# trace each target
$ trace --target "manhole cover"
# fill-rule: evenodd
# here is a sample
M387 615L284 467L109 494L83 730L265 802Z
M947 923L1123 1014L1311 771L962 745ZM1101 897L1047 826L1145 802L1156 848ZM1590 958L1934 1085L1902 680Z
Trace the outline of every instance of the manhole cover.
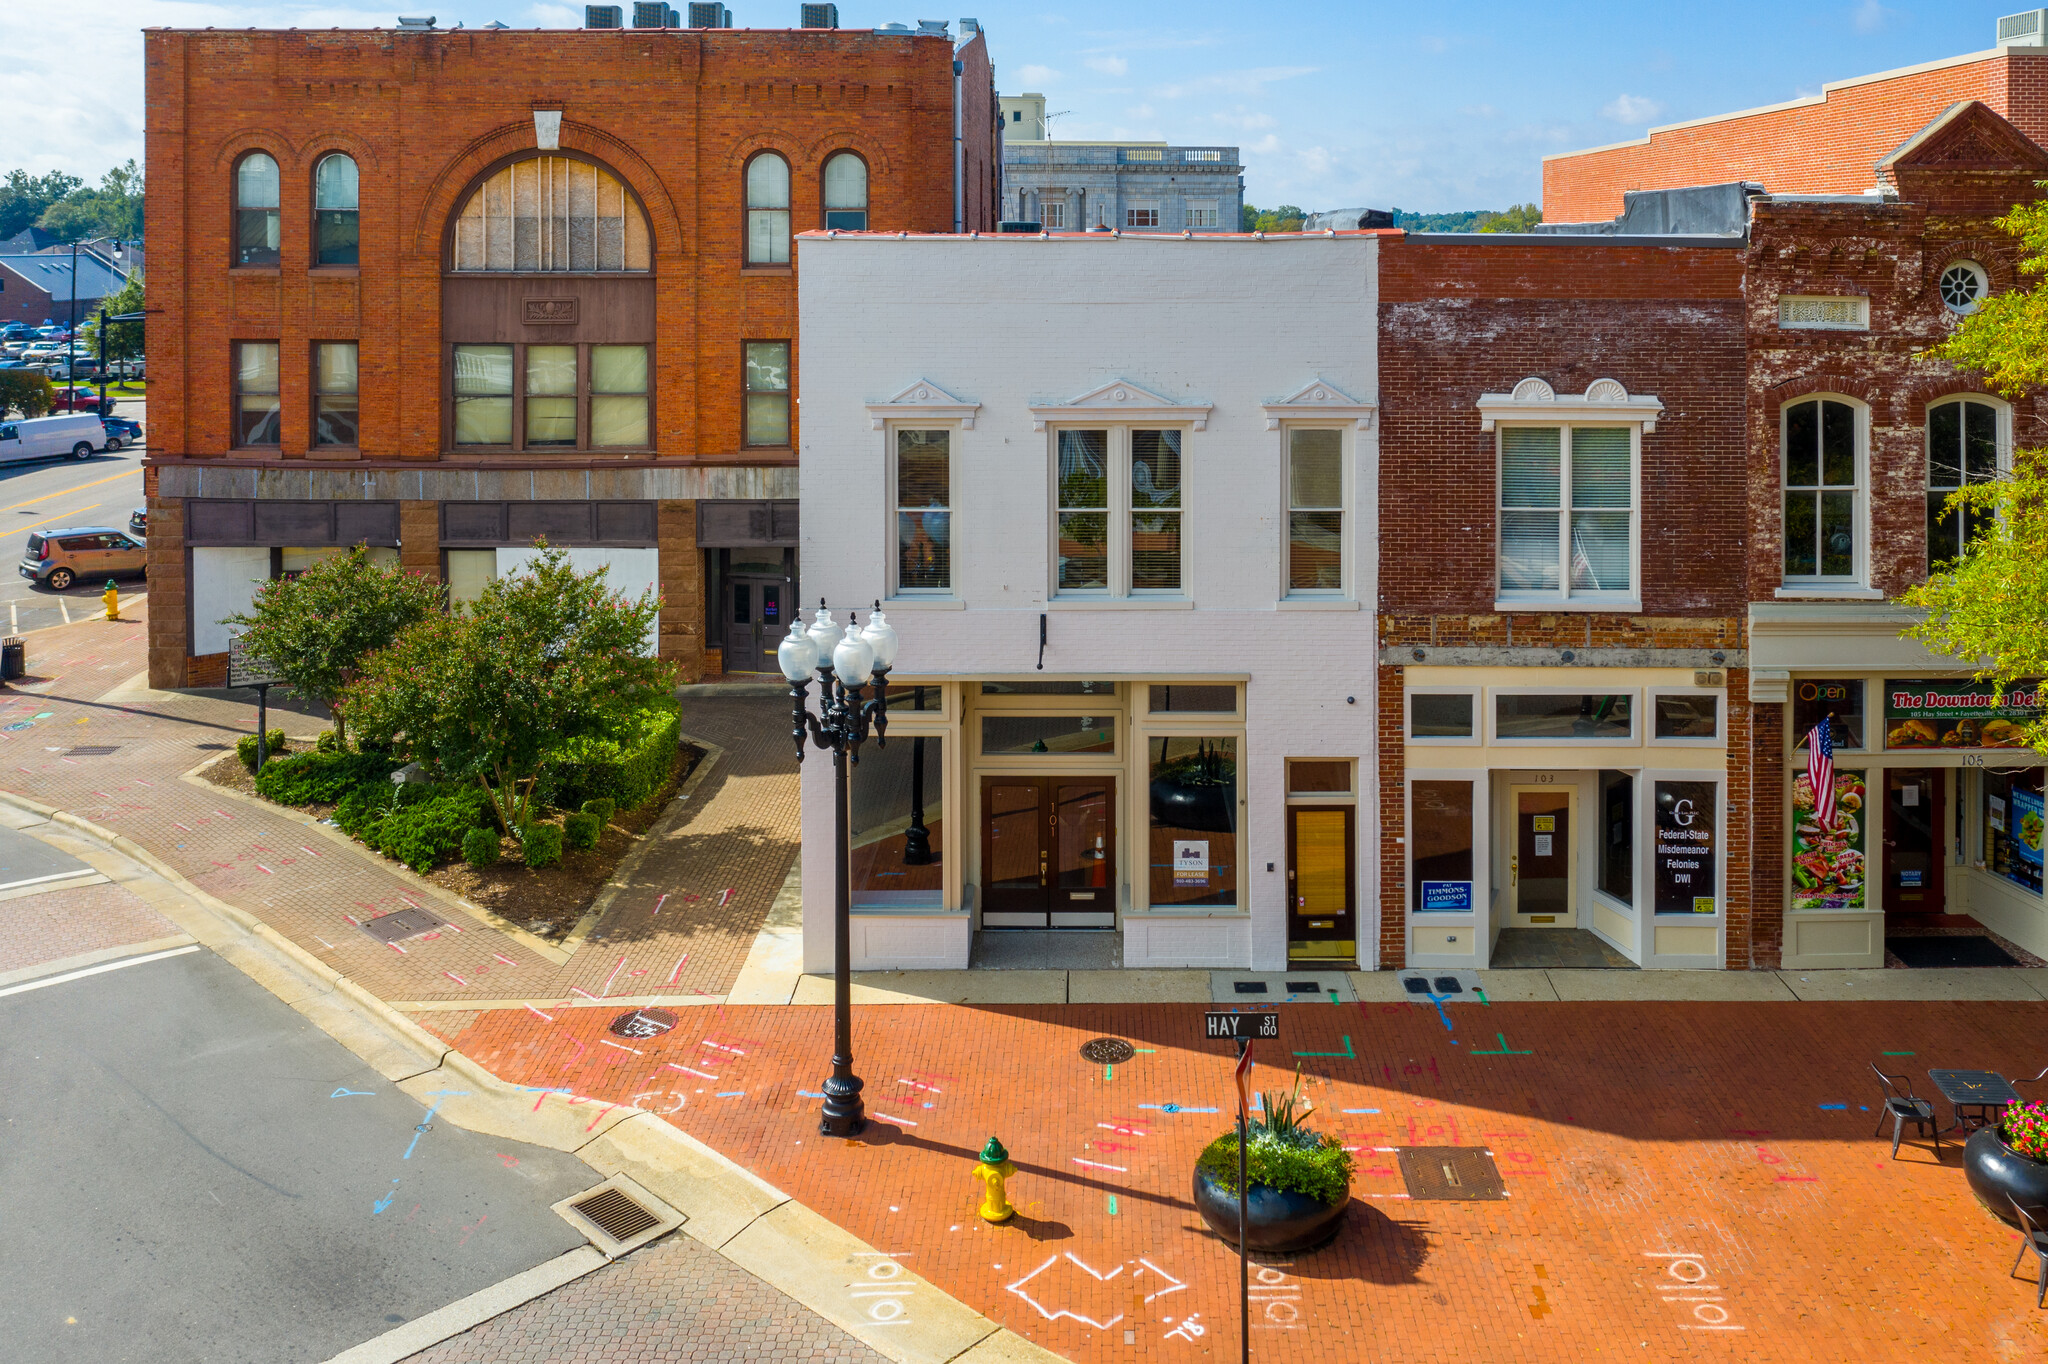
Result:
M79 746L69 749L64 756L78 757L91 756L106 756L117 752L117 746Z
M1080 1050L1083 1057L1094 1063L1113 1064L1128 1061L1135 1055L1135 1049L1131 1043L1121 1039L1110 1037L1100 1037L1083 1044Z
M444 921L422 909L411 908L367 920L361 926L365 932L382 943L391 944L443 927Z
M609 1031L615 1036L644 1039L659 1036L674 1028L678 1022L678 1016L670 1011L657 1008L639 1008L620 1015L610 1024Z
M1397 1151L1398 1162L1411 1199L1420 1200L1499 1200L1508 1197L1503 1182L1490 1154L1485 1148L1453 1147L1407 1147Z

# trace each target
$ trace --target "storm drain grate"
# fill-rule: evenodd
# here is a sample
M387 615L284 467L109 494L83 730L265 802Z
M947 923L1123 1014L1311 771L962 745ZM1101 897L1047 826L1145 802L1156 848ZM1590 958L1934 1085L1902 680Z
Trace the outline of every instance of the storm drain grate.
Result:
M1080 1051L1084 1058L1094 1063L1115 1064L1129 1061L1135 1054L1135 1048L1128 1041L1111 1037L1100 1037L1083 1044Z
M1236 994L1252 994L1263 995L1268 993L1268 985L1262 981L1251 981L1239 980L1231 983Z
M642 1232L658 1225L661 1219L617 1188L606 1188L595 1195L570 1204L572 1208L615 1241L625 1242Z
M1288 991L1292 993L1320 993L1321 988L1318 982L1313 980L1287 980L1285 984Z
M639 1008L620 1015L611 1023L608 1030L615 1036L643 1039L657 1037L673 1029L679 1020L676 1014L668 1010L656 1008Z
M117 752L117 746L78 746L68 750L63 756L76 757L86 757L107 756Z
M1505 1199L1508 1195L1491 1153L1485 1148L1457 1147L1407 1147L1397 1152L1398 1163L1411 1199L1465 1201Z
M391 944L443 927L444 921L422 909L410 908L374 918L361 924L364 931L380 942Z

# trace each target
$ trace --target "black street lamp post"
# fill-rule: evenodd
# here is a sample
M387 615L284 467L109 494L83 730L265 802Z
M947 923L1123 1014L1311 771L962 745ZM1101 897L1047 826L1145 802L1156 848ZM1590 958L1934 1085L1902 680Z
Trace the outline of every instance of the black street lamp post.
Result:
M835 1041L831 1075L825 1082L819 1131L825 1136L853 1137L865 1128L862 1080L853 1073L850 1003L850 837L849 769L858 763L858 750L872 733L878 747L886 745L888 677L898 642L877 604L864 631L851 618L842 631L822 603L808 632L797 618L778 648L778 663L789 682L798 760L803 761L806 735L817 748L831 748L834 758L835 839L834 843ZM811 673L815 670L821 691L818 714L806 706ZM876 685L872 700L863 695L870 680Z
M78 255L81 244L89 246L100 240L112 241L112 257L117 261L124 258L122 239L110 238L83 242L75 241L70 244L70 303L66 348L66 382L72 393L70 411L77 412L77 403L75 365L75 350L78 321ZM100 387L99 407L104 408L105 329L106 315L104 307L99 335Z

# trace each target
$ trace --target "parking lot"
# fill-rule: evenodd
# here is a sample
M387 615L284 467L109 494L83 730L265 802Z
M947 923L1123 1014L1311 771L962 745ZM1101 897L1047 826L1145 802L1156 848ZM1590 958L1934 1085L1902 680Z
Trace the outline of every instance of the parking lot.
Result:
M60 458L0 466L0 564L0 626L12 635L67 623L100 611L105 582L80 580L65 593L57 593L19 573L29 533L81 526L127 527L130 514L143 504L141 449L128 449L78 462ZM140 400L119 401L115 414L147 423ZM146 591L146 580L128 577L117 584L123 598Z

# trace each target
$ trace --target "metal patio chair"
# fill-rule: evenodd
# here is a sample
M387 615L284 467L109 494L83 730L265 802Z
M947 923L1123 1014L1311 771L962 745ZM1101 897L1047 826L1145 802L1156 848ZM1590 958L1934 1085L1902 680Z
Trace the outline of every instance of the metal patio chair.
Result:
M2038 1221L2048 1210L2037 1207L2029 1211L2007 1196L2018 1217L2022 1243L2009 1276L2017 1269L2029 1249L2036 1257L2038 1270L2037 1291L2037 1310L2048 1300L2048 1228L2044 1228Z
M1917 1133L1932 1134L1938 1159L1941 1146L1941 1130L1932 1103L1913 1094L1909 1077L1902 1075L1887 1075L1871 1062L1871 1069L1879 1079L1885 1095L1883 1110L1873 1136L1881 1135L1883 1123L1888 1116L1893 1123L1892 1159L1896 1160L1905 1125L1910 1122L1915 1125Z

